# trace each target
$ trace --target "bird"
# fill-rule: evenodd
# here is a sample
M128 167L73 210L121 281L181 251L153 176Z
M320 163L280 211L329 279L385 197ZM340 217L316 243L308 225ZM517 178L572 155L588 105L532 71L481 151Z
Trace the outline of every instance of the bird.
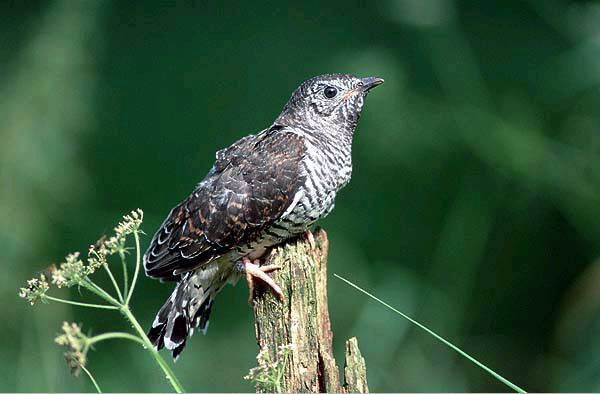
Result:
M175 281L176 285L171 295L158 312L148 332L148 337L156 349L168 348L176 361L195 329L206 333L215 298L226 284L234 284L245 274L252 295L252 287L256 278L270 287L276 295L283 297L281 289L268 274L280 267L260 264L261 259L274 246L307 232L312 225L332 211L337 193L349 182L352 171L352 140L367 94L385 80L377 77L359 78L350 74L324 74L306 80L294 91L281 112L269 127L257 133L243 137L228 147L218 151L214 165L189 196L173 208L153 237L143 259L146 276L166 282Z

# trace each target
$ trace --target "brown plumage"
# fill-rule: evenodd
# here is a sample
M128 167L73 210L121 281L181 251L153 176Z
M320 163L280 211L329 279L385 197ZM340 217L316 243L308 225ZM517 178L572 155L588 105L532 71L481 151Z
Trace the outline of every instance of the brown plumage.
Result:
M276 221L289 205L303 179L299 166L305 149L300 137L296 134L279 132L279 127L273 127L255 135L247 136L226 149L219 151L213 169L188 198L173 209L155 236L146 254L145 264L146 274L152 277L169 280L178 278L181 274L225 255L238 245L254 241L271 225Z

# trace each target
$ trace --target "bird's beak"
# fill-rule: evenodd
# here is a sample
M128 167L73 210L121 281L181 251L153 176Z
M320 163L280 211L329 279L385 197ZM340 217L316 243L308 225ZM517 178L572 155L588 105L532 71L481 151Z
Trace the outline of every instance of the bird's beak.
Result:
M367 92L373 88L383 83L384 79L377 77L365 77L367 78L362 78L361 80L363 84L362 86L362 90L366 93Z

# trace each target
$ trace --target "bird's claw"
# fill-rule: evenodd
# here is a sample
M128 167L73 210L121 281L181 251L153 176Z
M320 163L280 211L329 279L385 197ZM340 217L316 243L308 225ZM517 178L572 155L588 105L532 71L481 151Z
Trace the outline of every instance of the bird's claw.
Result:
M284 295L282 290L280 287L267 273L280 269L280 266L272 264L261 266L258 260L251 261L250 259L246 258L242 259L249 289L249 304L252 305L254 300L254 280L257 278L261 280L270 287L272 291L276 294L278 298L282 299Z

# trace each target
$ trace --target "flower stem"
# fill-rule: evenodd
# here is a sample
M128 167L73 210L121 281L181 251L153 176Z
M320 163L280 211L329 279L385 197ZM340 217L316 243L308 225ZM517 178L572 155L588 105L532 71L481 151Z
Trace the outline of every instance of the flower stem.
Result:
M164 373L168 381L176 393L183 393L184 390L181 384L165 360L164 360L148 338L144 330L136 319L127 305L123 305L120 310L126 318L130 322L142 341L147 351L149 351Z
M117 307L112 305L108 305L96 304L79 302L67 300L50 296L46 295L45 294L43 298L49 300L57 302L62 303L78 306L94 308L101 309L108 309L115 310L120 309Z
M143 340L137 336L131 334L120 332L110 332L101 334L88 338L87 343L87 347L99 342L110 339L127 339L135 342L145 347L146 346Z
M123 302L124 301L123 296L114 276L107 263L104 263L103 266L107 273L116 291L119 301Z
M124 253L122 250L119 250L119 258L120 256L123 272L123 294L126 296L128 293L128 273L126 261Z
M130 288L125 301L125 305L129 305L130 300L133 294L134 289L136 285L141 263L140 243L138 231L134 231L133 233L135 241L136 247L136 258L135 269Z
M89 370L85 368L85 366L80 363L79 366L87 375L90 379L94 386L97 392L97 393L101 394L102 392L98 384L93 376L89 371Z
M108 302L116 306L117 310L122 304L108 293L93 282L87 277L81 282L81 285L90 291L94 293Z

